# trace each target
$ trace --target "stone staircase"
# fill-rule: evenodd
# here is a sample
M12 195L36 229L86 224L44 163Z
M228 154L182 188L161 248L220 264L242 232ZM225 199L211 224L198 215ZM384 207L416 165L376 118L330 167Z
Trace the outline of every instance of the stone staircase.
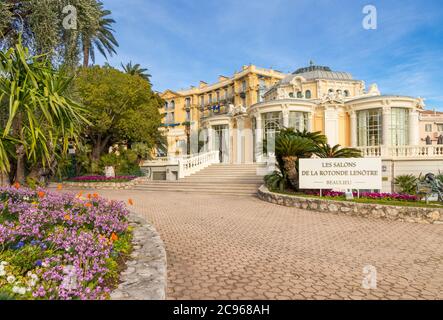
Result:
M227 165L223 164L214 164L186 178L175 181L151 181L137 185L131 190L148 191L181 192L193 193L212 194L235 195L239 196L244 195L255 195L260 185L263 185L263 176L257 176L257 169L264 168L262 165L254 164Z

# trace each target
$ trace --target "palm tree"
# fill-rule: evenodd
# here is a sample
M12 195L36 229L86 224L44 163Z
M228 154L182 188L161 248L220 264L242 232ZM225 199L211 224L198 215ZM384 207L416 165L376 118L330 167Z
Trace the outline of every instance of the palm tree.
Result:
M81 37L83 56L83 67L89 67L89 58L91 58L92 62L95 63L95 53L94 48L96 48L106 59L108 54L112 56L116 52L115 48L119 46L119 45L113 34L114 31L111 26L115 23L114 19L108 17L112 12L103 8L103 3L99 2L97 4L99 11L99 17L97 23L88 28L81 30Z
M298 188L298 158L309 158L316 149L316 145L314 141L308 138L300 136L295 133L284 131L277 135L275 142L275 147L276 159L279 167L284 176L286 176L289 182L296 191Z
M353 148L343 148L339 145L334 145L336 146L332 147L328 144L324 143L317 145L315 152L314 151L315 155L321 158L358 158L362 157L361 151L357 149Z
M15 181L21 183L25 182L25 167L26 159L33 162L40 161L43 167L50 165L57 150L59 154L66 153L69 140L76 138L76 134L84 125L89 123L84 116L85 109L80 106L66 96L66 93L70 80L55 72L45 56L30 56L29 49L24 48L19 38L19 44L5 52L0 52L0 101L1 107L9 111L5 117L4 126L1 131L0 142L0 169L4 172L9 172L11 168L10 163L14 158Z
M132 65L132 61L125 65L123 65L123 62L121 65L125 73L132 75L140 76L142 78L151 83L150 80L151 75L147 73L145 73L149 70L145 68L141 68L141 65L139 64Z

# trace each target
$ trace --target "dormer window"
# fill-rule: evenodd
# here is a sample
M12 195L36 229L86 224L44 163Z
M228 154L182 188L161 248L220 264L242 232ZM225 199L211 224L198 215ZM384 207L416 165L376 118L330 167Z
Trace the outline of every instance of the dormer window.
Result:
M344 96L347 97L351 96L350 95L349 91L347 90L344 91Z
M294 98L294 93L292 92L290 92L289 95L290 98Z
M311 99L312 98L312 94L310 90L306 90L305 94L305 98L307 99Z
M301 91L297 92L297 98L302 98L303 96Z

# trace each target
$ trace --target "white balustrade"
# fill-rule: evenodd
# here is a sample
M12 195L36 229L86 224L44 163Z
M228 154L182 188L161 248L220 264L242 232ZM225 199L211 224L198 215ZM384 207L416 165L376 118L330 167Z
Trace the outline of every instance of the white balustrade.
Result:
M179 170L178 174L180 179L193 174L213 164L220 163L219 155L219 151L212 151L210 152L204 153L190 156L185 158L179 159L178 164L179 162Z
M381 157L387 159L415 159L432 158L443 159L443 145L422 145L418 146L402 146L388 147L386 148L381 146L361 147L356 148L361 151L363 157Z

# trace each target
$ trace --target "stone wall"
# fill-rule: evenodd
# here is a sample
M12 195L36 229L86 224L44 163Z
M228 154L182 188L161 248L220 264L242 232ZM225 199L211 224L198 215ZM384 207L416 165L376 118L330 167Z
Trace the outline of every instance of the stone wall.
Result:
M398 221L420 223L443 224L443 209L435 208L393 206L359 203L347 201L338 201L315 198L308 198L281 194L270 192L265 186L261 186L258 192L258 197L263 200L272 203L289 207L293 207L308 210L355 216L384 219L394 221Z
M147 177L141 177L127 182L74 182L66 181L62 183L63 187L67 188L94 189L129 189L136 185L147 181Z
M167 275L167 266L166 253L163 242L155 229L142 218L132 213L129 218L130 224L134 229L134 236L133 240L134 250L131 255L131 260L127 262L127 270L121 274L121 284L111 295L111 300L164 300L166 297Z

